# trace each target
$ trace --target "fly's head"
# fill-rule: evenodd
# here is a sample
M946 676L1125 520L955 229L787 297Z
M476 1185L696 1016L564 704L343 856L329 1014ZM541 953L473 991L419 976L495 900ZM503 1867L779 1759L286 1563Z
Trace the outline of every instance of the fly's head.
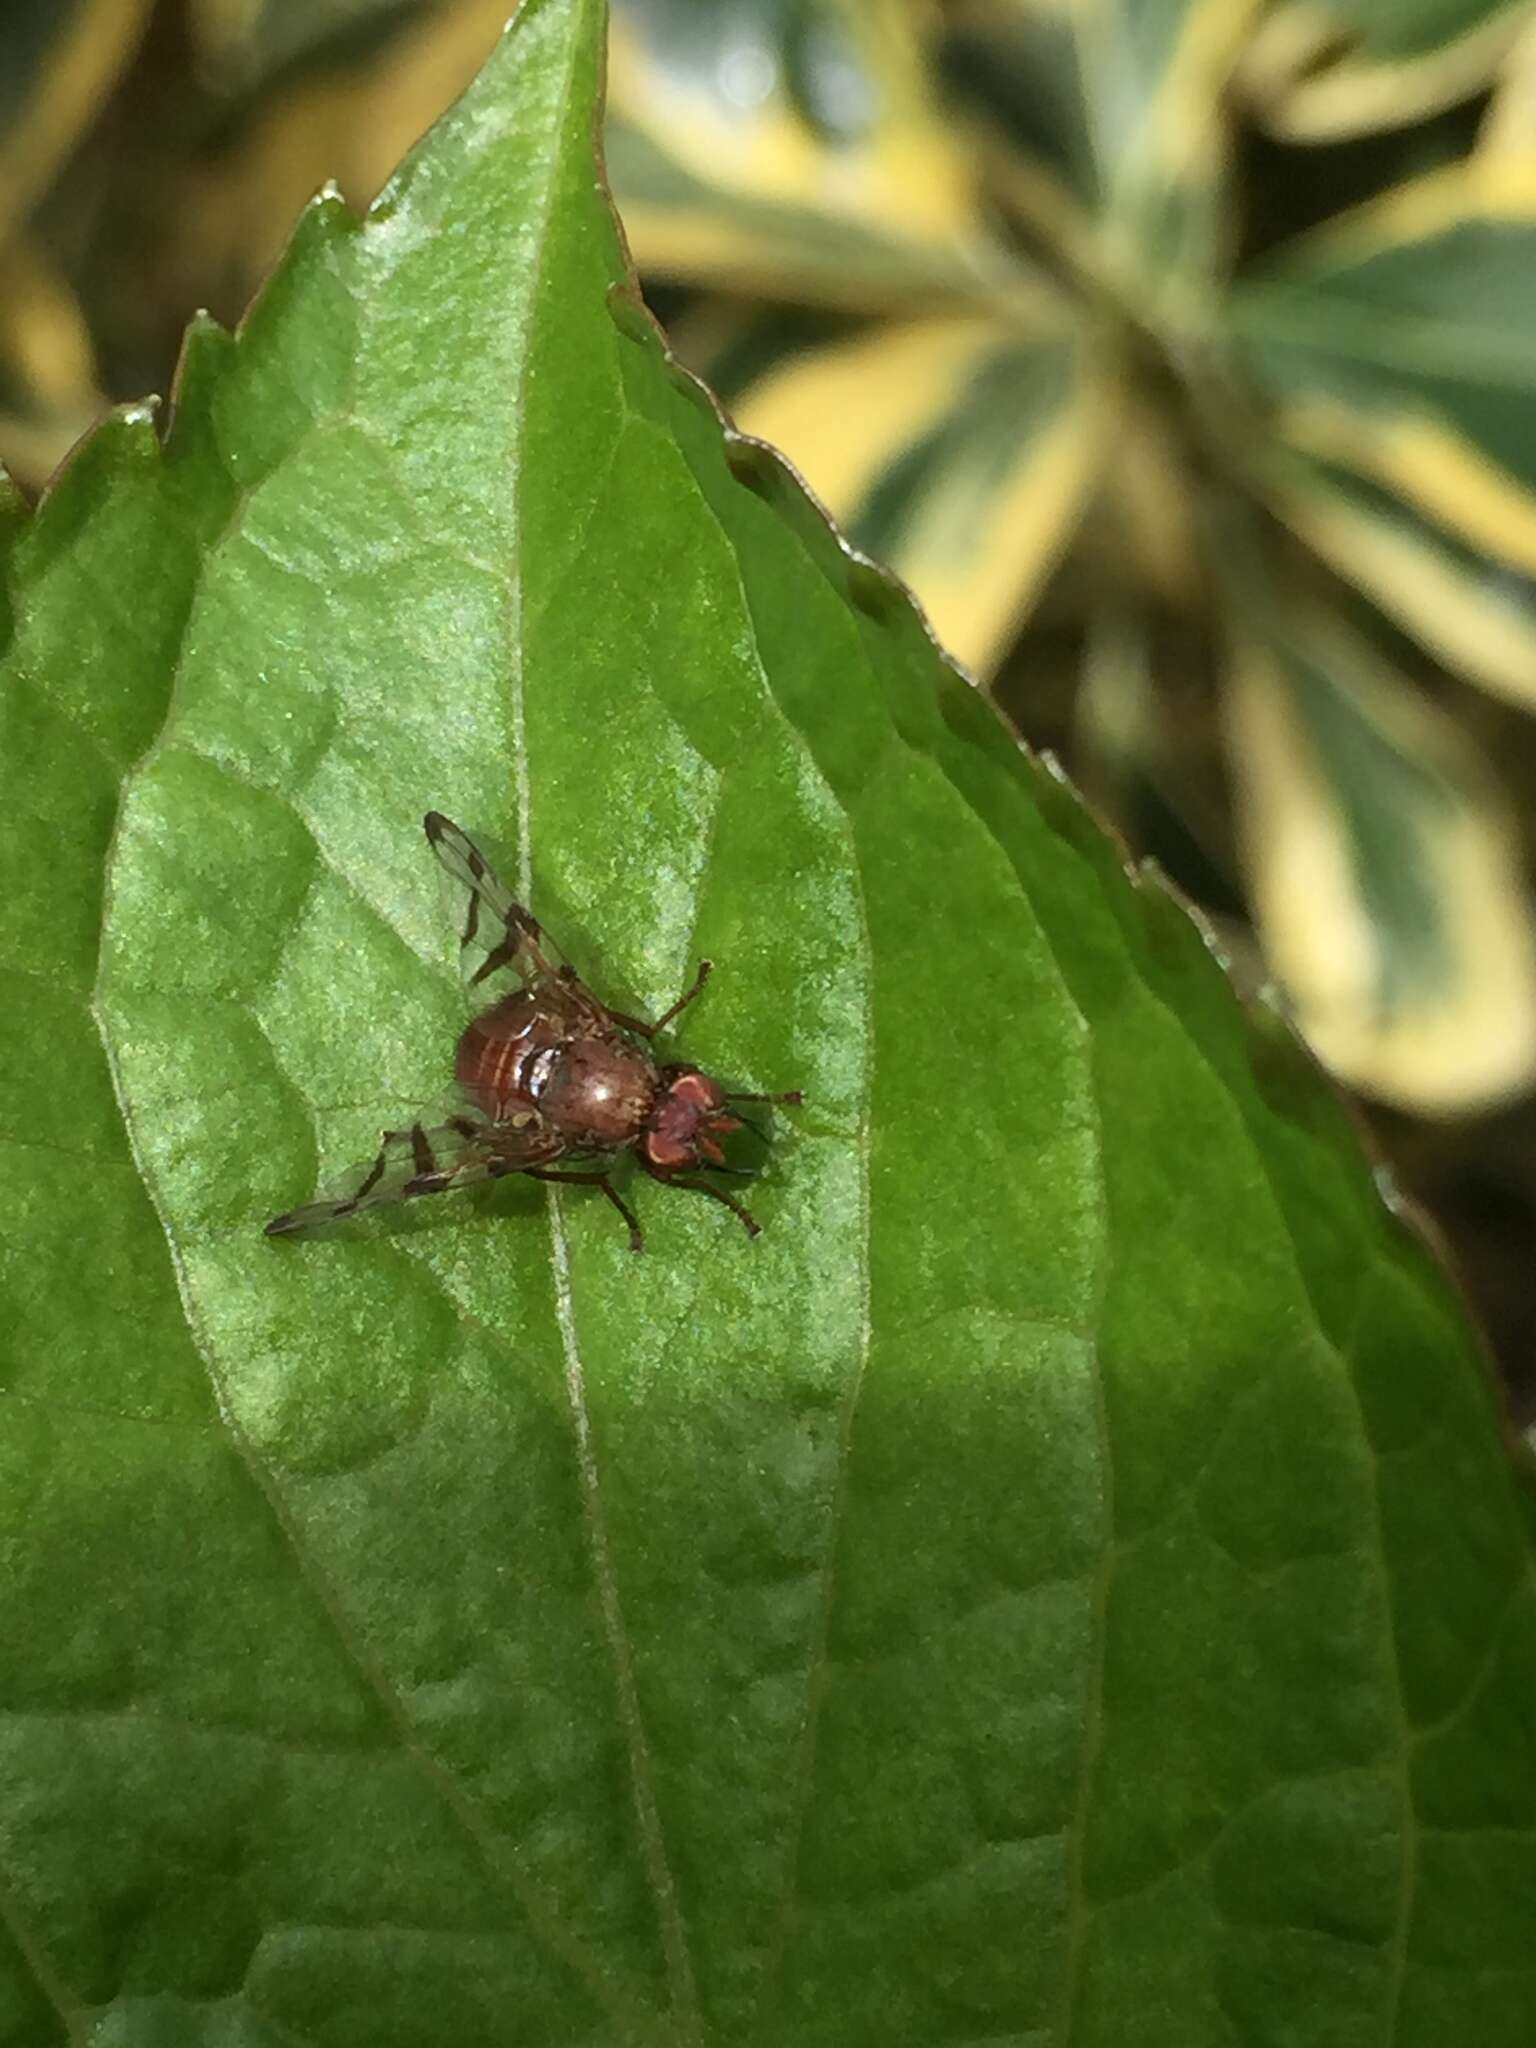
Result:
M724 1166L726 1161L717 1139L741 1127L741 1120L726 1111L726 1094L719 1084L696 1066L676 1065L664 1068L641 1142L642 1161L653 1174L667 1176L705 1165Z

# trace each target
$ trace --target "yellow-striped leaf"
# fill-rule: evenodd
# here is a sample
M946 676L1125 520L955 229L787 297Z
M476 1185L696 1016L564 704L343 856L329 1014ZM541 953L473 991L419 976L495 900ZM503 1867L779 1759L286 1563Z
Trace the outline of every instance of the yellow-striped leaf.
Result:
M1207 276L1220 262L1224 233L1222 198L1230 143L1224 88L1257 8L1257 0L1095 0L1072 8L1084 50L1105 191L1107 254L1114 273L1129 272L1160 301L1181 274Z
M1478 765L1447 721L1412 695L1403 679L1339 622L1292 608L1285 616L1241 617L1228 690L1229 734L1245 858L1265 947L1305 1034L1322 1059L1354 1086L1422 1112L1463 1113L1527 1086L1536 1067L1536 951L1516 842Z
M1031 164L1044 190L1020 183L1014 192L1026 210L1057 234L1062 226L1058 193L1071 192L1098 217L1091 262L1146 310L1169 302L1182 320L1188 313L1178 302L1190 279L1208 276L1221 257L1224 226L1222 200L1229 141L1224 92L1259 0L1021 0L972 12L973 33L959 44L965 84L996 110L1011 148Z
M827 1L790 22L768 9L687 10L678 18L631 0L613 21L607 162L636 259L649 275L859 306L879 305L914 295L1007 293L1020 287L1024 267L994 244L981 221L969 152L933 102L927 57L910 9L893 0L860 6Z
M1270 501L1289 526L1347 580L1357 586L1447 668L1523 708L1536 709L1536 585L1530 574L1506 565L1426 519L1400 497L1332 462L1290 462L1271 484Z
M1342 398L1308 397L1284 405L1277 422L1281 441L1309 459L1354 473L1386 490L1472 550L1523 575L1536 574L1536 494L1455 429L1445 418L1426 410L1347 405ZM1508 439L1512 446L1522 422L1512 415Z
M858 545L893 567L919 593L940 644L979 674L994 666L1072 532L1101 471L1114 415L1112 392L1085 359L1073 331L1011 336L983 320L933 319L875 330L796 357L755 385L735 409L739 427L788 451Z
M7 23L4 119L0 124L0 241L22 224L73 149L134 51L149 12L149 0L80 0L76 6L57 9L55 21L45 26L44 10L35 10L35 21Z
M1420 514L1464 542L1525 573L1536 572L1536 186L1536 159L1484 157L1427 176L1353 212L1333 227L1303 238L1234 295L1231 317L1260 379L1271 388L1283 436L1308 454L1355 469L1406 499Z
M1536 153L1536 11L1526 8L1524 22L1501 63L1491 100L1481 125L1477 147L1484 157L1529 157Z
M1295 141L1322 142L1398 127L1470 97L1487 83L1507 54L1530 10L1520 0L1396 0L1294 0L1269 11L1244 53L1240 76L1245 95L1273 132Z

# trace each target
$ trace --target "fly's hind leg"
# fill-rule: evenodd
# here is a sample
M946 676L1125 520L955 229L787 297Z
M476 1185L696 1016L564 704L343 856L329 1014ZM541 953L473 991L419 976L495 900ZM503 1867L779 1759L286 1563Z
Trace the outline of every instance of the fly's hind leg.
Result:
M538 1168L528 1168L528 1177L547 1182L564 1183L599 1187L624 1219L629 1231L630 1249L637 1254L644 1250L644 1236L636 1214L617 1192L607 1172L557 1171Z

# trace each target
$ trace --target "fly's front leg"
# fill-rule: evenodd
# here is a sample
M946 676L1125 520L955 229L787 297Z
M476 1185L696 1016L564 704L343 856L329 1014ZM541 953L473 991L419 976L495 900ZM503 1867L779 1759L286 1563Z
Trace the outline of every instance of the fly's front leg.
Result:
M770 1093L738 1091L727 1091L724 1100L732 1105L746 1102L776 1105L799 1106L803 1101L803 1094L800 1090ZM761 1140L766 1141L766 1134L759 1125L739 1110L734 1117L735 1122L751 1131Z
M693 983L683 995L655 1021L651 1022L614 1010L610 1012L614 1021L648 1039L653 1037L674 1021L700 994L712 971L712 961L703 958L700 963Z

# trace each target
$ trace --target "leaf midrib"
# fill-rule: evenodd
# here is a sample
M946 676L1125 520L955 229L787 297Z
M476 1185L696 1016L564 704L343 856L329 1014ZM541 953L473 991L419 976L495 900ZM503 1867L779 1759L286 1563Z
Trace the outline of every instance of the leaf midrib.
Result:
M651 2036L659 2023L635 2008L588 1950L545 1903L541 1891L522 1869L519 1857L454 1773L438 1760L417 1734L405 1703L382 1670L376 1668L351 1628L344 1605L289 1514L280 1492L236 1418L213 1347L202 1327L175 1226L160 1204L140 1154L115 1052L104 985L111 914L110 884L120 832L134 794L168 741L176 720L190 625L208 572L237 530L252 494L270 480L268 473L233 492L224 520L209 539L180 624L163 717L153 737L122 775L116 812L102 867L103 902L97 978L88 1003L106 1058L135 1171L161 1225L191 1341L203 1366L222 1427L257 1489L302 1580L311 1588L347 1660L395 1729L403 1751L421 1770L472 1844L496 1886L508 1885L530 1927L565 1965L573 1969L602 2008L622 2025ZM532 305L546 256L563 156L558 141L568 116L580 42L568 36L565 73L545 176L527 298ZM356 412L355 376L362 342L359 338L351 363L353 387L345 403L306 426L302 443L326 423L348 420L367 433L367 424ZM320 858L399 937L398 929L335 864L314 832L310 833ZM528 358L525 352L519 384L518 423L513 445L519 447ZM521 666L512 671L520 707ZM175 424L160 459L171 456ZM454 1315L473 1321L455 1300ZM233 772L226 761L214 762L222 772ZM509 623L509 649L517 644ZM519 814L526 831L526 803ZM365 217L359 241L371 225Z

